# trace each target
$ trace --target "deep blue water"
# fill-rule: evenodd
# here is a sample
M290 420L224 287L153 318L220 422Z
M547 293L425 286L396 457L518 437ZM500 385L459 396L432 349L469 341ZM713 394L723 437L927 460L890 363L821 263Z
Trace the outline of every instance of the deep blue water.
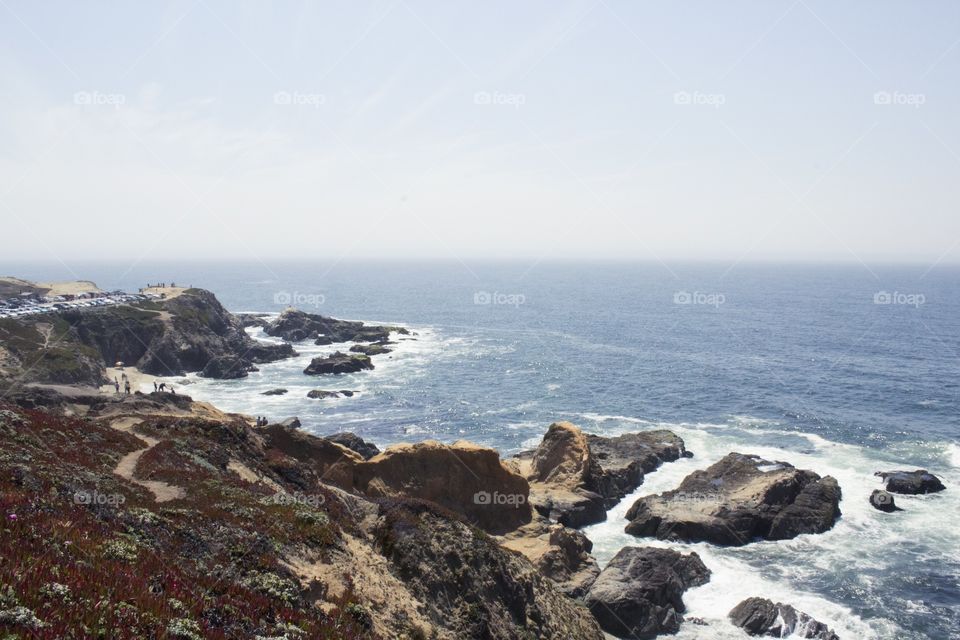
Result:
M695 637L741 637L722 621L734 595L776 595L799 604L843 631L841 638L960 638L960 500L960 267L828 265L601 264L319 263L116 265L0 265L0 271L32 279L94 279L101 287L132 289L160 280L210 288L230 310L279 312L293 296L304 310L345 318L401 323L419 334L390 356L375 357L376 370L330 381L305 378L300 372L310 356L328 349L306 344L300 360L266 366L246 380L225 382L188 379L189 393L229 409L278 418L297 414L307 428L322 434L349 428L382 446L404 440L465 438L510 452L534 445L551 421L567 418L589 430L608 434L663 425L682 434L697 457L652 474L637 495L672 488L684 475L734 450L754 451L837 476L844 491L844 520L828 534L728 551L691 544L715 567L713 584L687 594L691 612L712 622ZM950 487L943 495L898 499L908 511L892 518L866 506L875 470L898 466L925 467L942 476ZM621 532L627 501L591 532L601 562L633 540ZM331 401L307 400L305 390L316 387L361 390L354 398ZM285 396L263 398L259 392L279 385L292 390Z

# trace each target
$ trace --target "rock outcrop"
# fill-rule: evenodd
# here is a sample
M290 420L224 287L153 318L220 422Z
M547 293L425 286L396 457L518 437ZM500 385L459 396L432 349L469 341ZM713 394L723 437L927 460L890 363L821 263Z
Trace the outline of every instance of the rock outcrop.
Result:
M317 344L328 344L344 342L384 342L388 340L391 332L406 334L408 330L397 327L366 325L362 322L338 320L317 314L310 314L292 308L286 310L276 319L268 324L264 330L268 335L281 338L287 341L295 342L309 339L315 340Z
M589 589L584 601L604 631L618 637L642 640L654 638L661 634L673 634L679 630L685 608L681 595L688 589L709 582L710 572L696 553L684 555L672 550L646 547L625 547L615 556Z
M579 428L568 422L558 422L550 426L541 443L533 453L528 465L521 459L521 469L525 471L530 483L530 499L533 506L541 515L567 526L575 528L602 521L606 518L606 508L603 496L586 488L601 471L599 465L594 458L586 437Z
M277 396L287 394L288 390L284 388L278 388L262 392L261 395L270 396Z
M770 462L753 455L731 453L707 469L694 472L685 478L677 489L639 499L628 509L626 532L638 536L650 536L662 539L711 542L724 545L744 545L757 538L773 540L789 539L805 533L821 533L830 529L840 514L839 504L841 493L838 483L831 477L821 477L812 471L800 470L785 462Z
M311 362L304 370L304 374L309 375L338 374L352 373L364 370L370 370L374 368L369 356L362 354L346 354L338 351L331 355L313 358Z
M555 582L560 590L572 598L582 598L601 572L596 561L590 554L592 550L592 543L582 532L557 524L552 524L542 519L536 520L506 535L502 543L504 547L523 554L541 573Z
M138 358L114 358L128 363L135 363L140 370L155 375L179 375L193 371L203 371L211 360L229 356L241 362L247 370L253 365L279 360L296 355L290 345L258 343L247 335L240 320L225 310L213 294L201 289L190 289L175 297L155 304L158 308L163 332L153 341L137 341L131 345L135 349L137 344L146 345L143 355ZM234 373L237 367L224 367L224 371ZM109 363L113 358L106 358Z
M199 375L205 377L219 379L237 379L247 377L250 371L257 370L250 363L232 354L216 356L210 359Z
M257 433L263 438L274 471L290 483L306 489L314 482L323 482L348 490L353 489L353 476L355 467L363 461L363 457L354 451L338 443L313 436L294 427L281 424L272 424L257 429ZM304 475L305 470L311 471L313 475Z
M874 508L887 513L904 510L895 504L894 496L888 492L883 490L874 490L869 497L869 502Z
M342 432L324 437L324 439L341 445L359 454L367 461L381 452L376 445L365 441L357 435L350 432Z
M509 469L501 462L497 451L462 441L447 445L434 441L426 441L421 443L395 445L357 466L354 471L354 485L359 492L371 497L385 497L402 496L428 500L459 514L488 533L499 534L511 531L531 521L531 511L528 503L530 488L527 480Z
M924 470L908 471L877 472L875 475L881 478L886 484L886 490L890 492L908 495L915 495L939 492L946 488L938 477Z
M384 343L370 343L368 344L356 344L350 347L349 351L356 353L362 353L371 356L391 353L392 349L388 348Z
M384 555L396 569L397 575L426 610L425 616L452 632L451 638L499 639L508 640L523 638L554 639L603 640L604 636L597 623L583 606L562 594L524 558L501 547L492 539L464 523L457 521L430 503L381 501L380 519L374 534Z
M240 320L225 310L212 293L201 289L189 289L175 297L160 301L148 301L123 305L64 310L60 312L0 320L0 377L15 377L25 382L82 384L96 387L105 382L104 367L119 361L152 375L177 376L190 372L201 372L210 377L241 377L255 365L291 357L296 354L290 344L268 344L256 341L247 335Z
M756 597L751 597L741 602L729 613L729 617L734 625L743 629L750 635L780 638L800 638L820 640L839 640L839 637L824 624L817 621L806 614L798 611L790 605L775 603L767 599Z
M671 432L662 430L627 434L611 438L585 434L576 426L568 422L559 422L551 425L537 449L518 456L518 468L531 482L531 502L542 515L572 528L603 521L606 517L606 511L643 483L645 473L653 471L666 461L673 461L688 455L681 439Z
M686 451L684 441L678 436L667 429L630 433L614 437L605 437L588 434L587 441L601 472L587 481L588 488L605 497L607 508L611 507L642 484L646 473L653 472L665 462L672 462L684 457L692 457L691 453Z

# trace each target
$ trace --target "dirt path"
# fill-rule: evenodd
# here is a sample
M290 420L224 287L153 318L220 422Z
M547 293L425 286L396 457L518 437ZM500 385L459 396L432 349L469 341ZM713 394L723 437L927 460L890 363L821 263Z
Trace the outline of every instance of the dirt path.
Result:
M134 434L139 439L145 442L147 446L126 455L119 461L113 473L127 480L144 487L151 491L154 495L156 502L165 502L186 497L186 492L183 488L159 481L142 480L134 477L135 469L142 455L161 442L154 438L140 434ZM115 419L110 426L119 431L133 433L133 427L142 421L139 418L128 418Z

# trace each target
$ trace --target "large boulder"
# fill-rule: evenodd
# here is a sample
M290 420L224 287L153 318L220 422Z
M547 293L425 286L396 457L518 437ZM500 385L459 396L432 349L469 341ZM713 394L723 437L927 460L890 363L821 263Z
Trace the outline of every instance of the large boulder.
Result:
M792 606L757 597L751 597L738 604L728 615L734 625L743 629L751 636L764 636L778 638L802 638L820 640L839 640L839 637L824 624L814 619L805 613L798 611Z
M694 472L685 478L677 489L639 499L628 510L626 532L638 536L650 536L662 539L712 542L718 544L740 546L758 538L773 540L789 539L805 533L821 533L832 528L839 515L840 487L833 477L822 477L811 471L798 469L785 462L771 462L754 455L731 453L707 469Z
M352 373L364 370L370 370L374 368L369 356L362 354L346 354L339 351L331 355L313 358L310 364L304 369L304 373L308 375L337 374Z
M220 379L237 379L247 377L248 373L251 369L251 365L246 361L232 354L213 357L208 362L201 372L201 376L209 378Z
M684 605L682 595L689 588L706 584L709 580L710 572L696 553L684 555L672 550L647 547L624 547L610 562L590 588L584 600L604 631L618 637L643 640L677 632L683 619Z
M925 470L909 471L876 472L875 475L881 478L886 484L886 490L895 493L913 495L932 493L945 490L945 487L938 477Z
M869 498L869 502L875 509L889 513L904 510L895 504L894 496L886 491L877 489L872 492Z
M459 514L489 533L500 534L506 533L531 521L529 498L530 487L526 479L510 470L501 462L497 451L464 441L448 445L429 440L418 444L401 444L393 446L356 467L354 481L356 488L364 494L374 497L403 496L431 501Z

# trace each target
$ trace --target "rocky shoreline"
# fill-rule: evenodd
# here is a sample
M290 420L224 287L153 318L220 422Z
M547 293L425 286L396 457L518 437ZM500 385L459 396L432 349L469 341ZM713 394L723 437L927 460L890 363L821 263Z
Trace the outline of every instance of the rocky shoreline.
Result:
M351 433L312 436L296 418L264 425L179 394L96 394L106 364L122 359L150 373L177 375L190 371L221 378L244 377L255 365L295 355L293 342L354 343L351 348L312 361L304 375L333 375L373 368L371 357L386 357L392 337L410 337L404 328L368 325L289 310L274 319L229 314L209 291L191 289L168 301L0 324L4 386L0 409L0 484L7 521L0 544L21 550L14 562L0 566L0 629L42 638L66 637L73 628L126 630L118 637L425 638L654 638L703 621L685 619L684 591L709 583L712 569L697 555L651 546L625 546L602 571L581 528L607 519L608 512L663 466L694 455L678 435L668 430L645 430L611 437L586 433L569 421L550 424L537 448L504 460L498 451L465 441L398 444L381 449ZM635 537L737 546L825 533L841 518L842 490L834 477L733 451L716 463L688 475L675 489L635 500L623 528ZM837 640L831 629L790 605L756 596L732 609L729 621L751 635ZM877 472L887 489L856 497L889 514L898 510L891 494L924 494L946 489L935 475L918 470ZM73 354L71 365L58 350L35 373L26 369L31 357L62 348ZM283 344L256 342L244 330L254 325ZM57 347L28 348L47 332L61 337ZM354 392L314 389L310 397L350 396ZM74 529L57 528L63 517L75 522ZM101 613L87 615L95 601ZM50 592L67 593L58 603Z

